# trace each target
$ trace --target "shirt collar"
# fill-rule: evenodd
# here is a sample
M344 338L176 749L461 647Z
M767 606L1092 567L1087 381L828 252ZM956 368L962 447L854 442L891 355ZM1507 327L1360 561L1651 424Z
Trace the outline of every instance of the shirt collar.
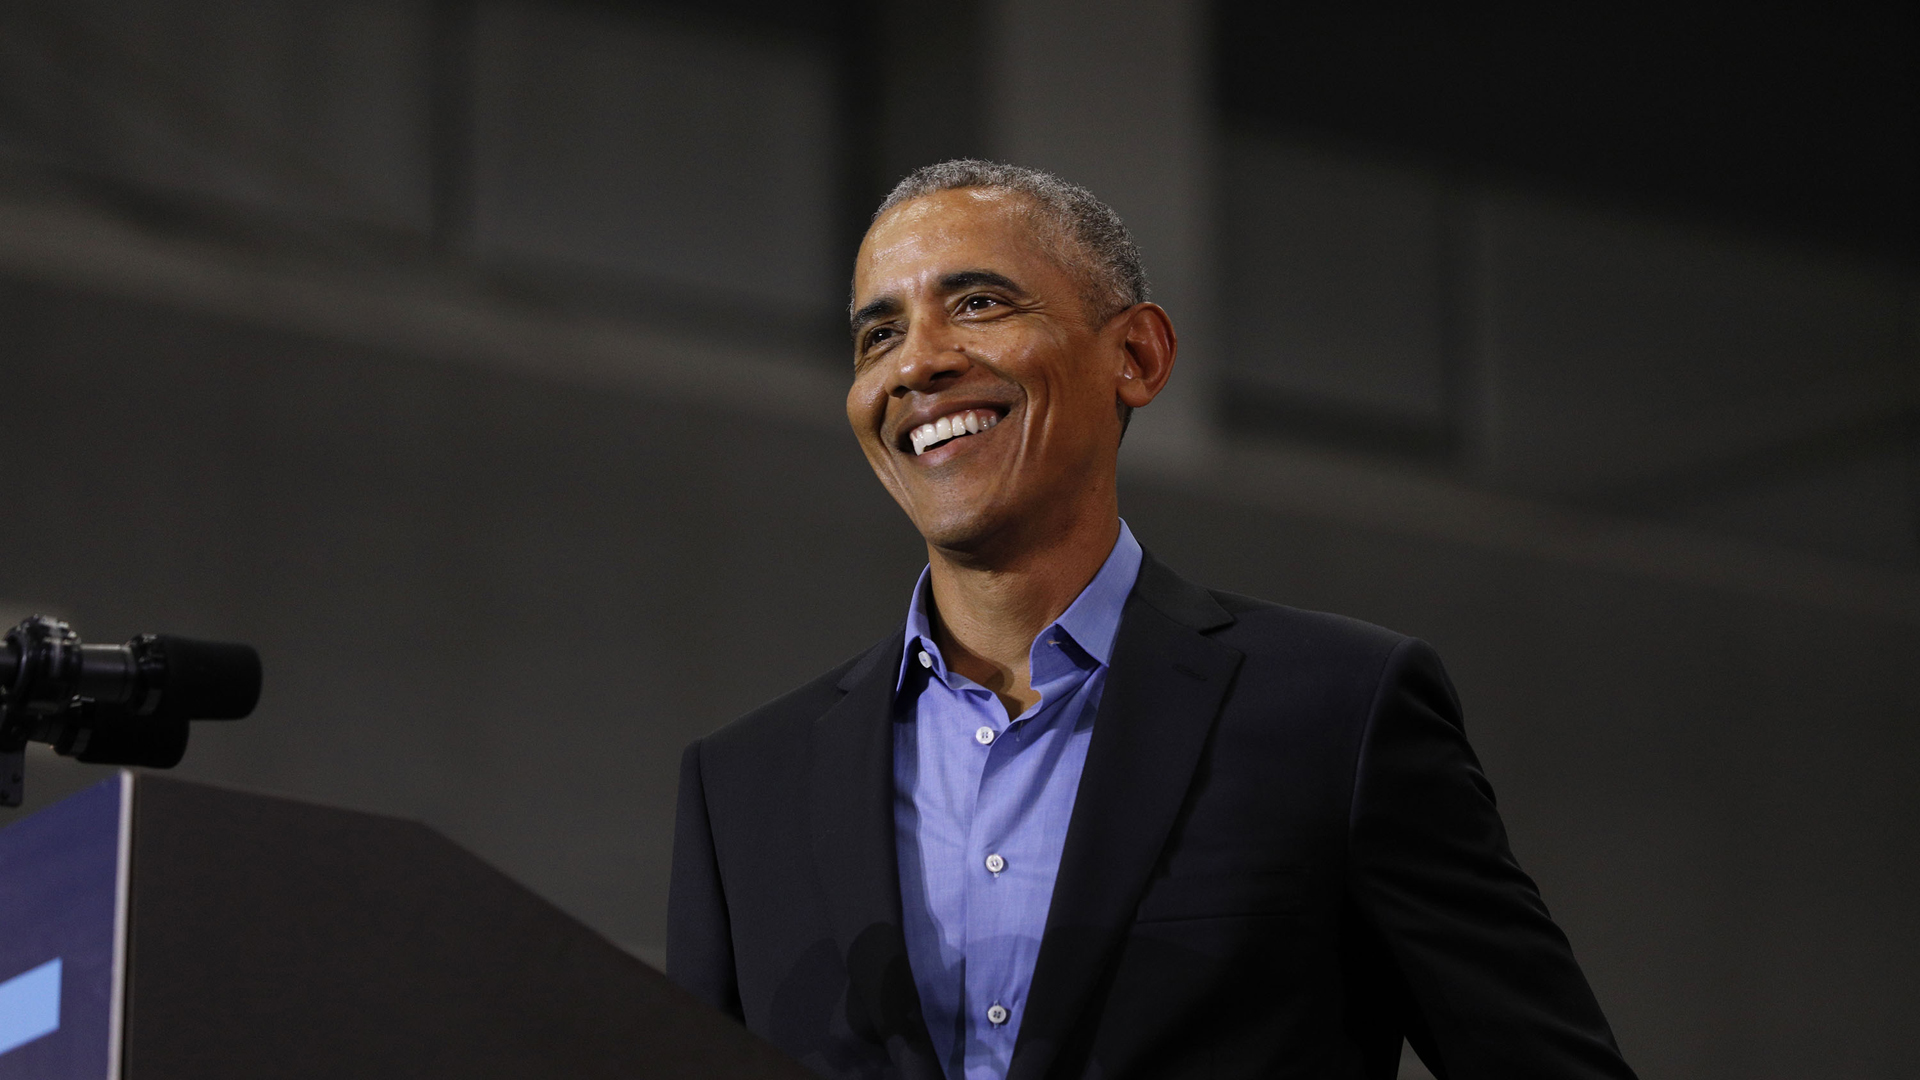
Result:
M1054 633L1065 632L1078 647L1102 667L1109 662L1125 603L1136 581L1143 559L1143 550L1123 519L1115 545L1097 574L1062 615L1036 637L1036 643ZM917 653L927 652L934 674L945 679L945 663L934 640L930 618L930 567L924 568L914 588L905 629L903 656L896 681L896 694L905 686L910 665L918 663Z

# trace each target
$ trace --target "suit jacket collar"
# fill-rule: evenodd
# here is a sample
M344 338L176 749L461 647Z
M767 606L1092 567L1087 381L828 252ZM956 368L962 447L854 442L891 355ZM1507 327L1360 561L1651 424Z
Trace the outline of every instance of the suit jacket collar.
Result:
M1166 841L1241 654L1205 636L1234 620L1206 591L1182 579L1147 554L1124 610L1066 842L1009 1078L1046 1076L1068 1044L1126 930ZM808 764L812 851L854 997L906 1078L936 1080L943 1076L926 1029L905 946L893 822L893 687L905 636L898 631L870 650L837 684L846 694L814 722Z
M1035 1080L1060 1070L1073 1074L1094 1025L1082 1022L1134 918L1136 907L1169 836L1218 713L1244 654L1206 636L1235 620L1207 591L1184 580L1148 555L1125 611L1069 827L1025 1013L1008 1074L1009 1080Z

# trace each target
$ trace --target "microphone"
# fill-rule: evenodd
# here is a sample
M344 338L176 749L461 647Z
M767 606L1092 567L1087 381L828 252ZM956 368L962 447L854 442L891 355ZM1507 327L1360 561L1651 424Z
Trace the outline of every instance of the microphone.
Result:
M34 615L6 632L0 651L0 806L19 806L24 792L24 747L29 740L49 744L59 753L84 762L170 768L182 760L188 740L190 720L241 720L256 706L263 678L259 655L251 646L153 634L137 636L124 645L84 645L66 622Z

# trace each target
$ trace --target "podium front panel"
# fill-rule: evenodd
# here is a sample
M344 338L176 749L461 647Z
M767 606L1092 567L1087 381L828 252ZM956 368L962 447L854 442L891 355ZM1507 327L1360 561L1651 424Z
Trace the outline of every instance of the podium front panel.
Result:
M0 1080L109 1080L117 1075L124 931L125 859L131 777L123 772L0 831Z

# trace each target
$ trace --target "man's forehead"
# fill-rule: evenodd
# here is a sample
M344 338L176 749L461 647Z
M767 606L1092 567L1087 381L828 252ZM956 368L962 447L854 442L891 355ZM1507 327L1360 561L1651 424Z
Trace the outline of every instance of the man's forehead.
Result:
M994 269L1014 277L1017 269L1045 256L1035 243L1023 195L995 189L972 188L938 192L895 206L873 224L863 243L855 267L855 293L897 289L919 280L936 285L945 277L960 269Z

